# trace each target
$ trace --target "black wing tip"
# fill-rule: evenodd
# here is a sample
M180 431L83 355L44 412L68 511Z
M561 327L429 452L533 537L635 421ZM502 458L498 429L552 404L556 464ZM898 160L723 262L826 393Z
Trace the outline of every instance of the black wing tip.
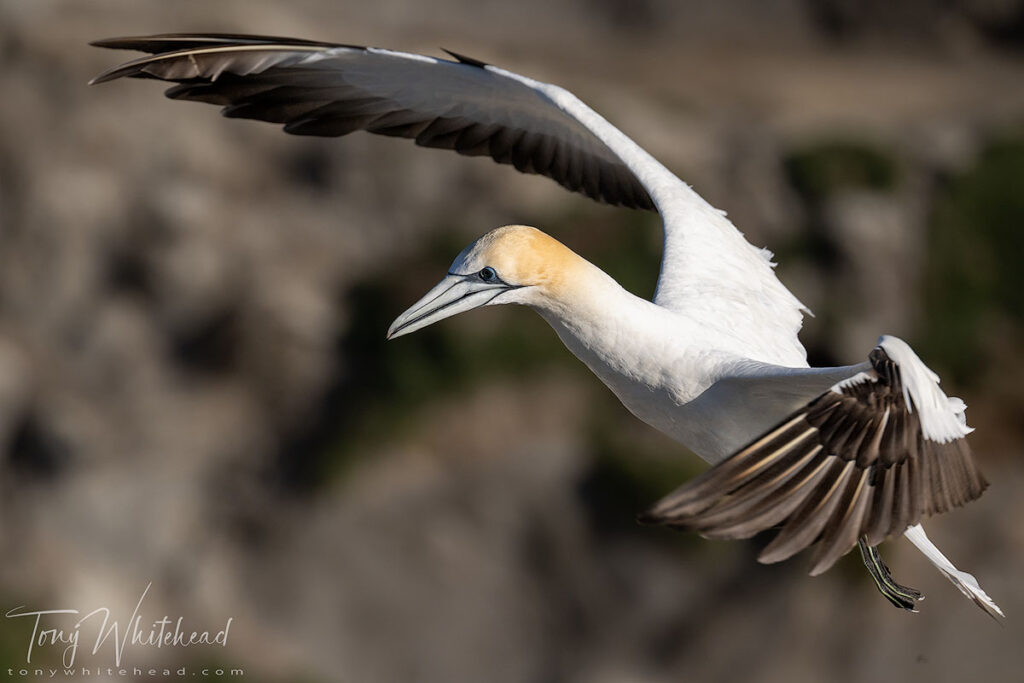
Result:
M661 499L646 510L635 515L635 520L639 525L648 526L663 526L679 531L688 531L694 529L694 524L699 521L699 515L695 514L684 508L679 504L673 504L669 506L664 505L666 499Z
M441 49L446 53L456 59L459 63L480 68L484 68L490 65L486 62L446 49L442 47Z
M140 36L120 36L94 40L89 42L89 46L107 49L140 51L154 54L163 50L157 49L150 49L154 46L165 43L190 39L194 42L199 40L203 41L211 39L213 34L194 34L171 33L167 34L156 34ZM219 34L225 36L229 34Z
M267 46L289 46L298 49L323 49L344 48L358 50L367 50L365 46L287 37L225 33L168 33L142 36L128 36L100 39L88 42L90 46L108 49L129 50L147 53L148 55L108 69L89 81L88 85L95 85L125 77L144 77L143 72L135 67L163 56L173 56L177 53L185 55L192 51L207 48L248 47L255 49Z
M145 51L142 46L158 41L163 41L181 38L184 34L155 34L144 36L119 36L93 40L88 42L89 46L107 49L128 50Z
M662 524L665 522L664 518L657 514L652 510L649 510L636 514L635 520L639 525L650 526Z
M119 78L123 75L121 72L121 66L106 70L88 81L87 85L92 86L108 82Z
M134 60L107 69L88 81L88 86L96 85L116 80L124 77L141 78L153 78L137 67L142 60ZM147 60L150 58L141 58Z
M283 36L256 35L232 33L218 33L170 33L139 36L123 36L100 39L88 42L90 46L108 49L135 50L153 54L202 45L250 45L255 46L273 44L284 44L300 46L331 47L362 47L353 45Z

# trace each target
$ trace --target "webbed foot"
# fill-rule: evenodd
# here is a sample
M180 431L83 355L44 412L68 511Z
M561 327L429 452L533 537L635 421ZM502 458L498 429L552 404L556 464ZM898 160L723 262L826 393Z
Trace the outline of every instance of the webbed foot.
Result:
M876 546L869 546L863 538L858 541L858 546L864 563L879 590L886 599L896 607L913 612L918 612L915 606L916 602L924 599L923 594L918 590L901 585L894 581L888 567L882 559Z

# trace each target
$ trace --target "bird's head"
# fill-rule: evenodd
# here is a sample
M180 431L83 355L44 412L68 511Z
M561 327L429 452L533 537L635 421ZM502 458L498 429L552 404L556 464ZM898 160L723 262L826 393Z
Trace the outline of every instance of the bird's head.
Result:
M565 296L568 284L586 261L552 237L533 227L513 225L492 230L469 245L455 259L446 277L393 322L387 334L389 339L410 333L443 319L481 306L512 303L540 306Z

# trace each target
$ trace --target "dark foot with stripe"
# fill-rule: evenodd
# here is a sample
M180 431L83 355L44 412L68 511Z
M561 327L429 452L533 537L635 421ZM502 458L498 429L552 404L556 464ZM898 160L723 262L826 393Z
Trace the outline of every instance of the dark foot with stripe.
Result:
M878 589L886 599L896 607L913 612L918 612L915 606L916 602L924 599L923 594L918 590L898 584L893 580L889 569L882 559L876 546L869 546L863 537L857 542L864 563L872 577Z

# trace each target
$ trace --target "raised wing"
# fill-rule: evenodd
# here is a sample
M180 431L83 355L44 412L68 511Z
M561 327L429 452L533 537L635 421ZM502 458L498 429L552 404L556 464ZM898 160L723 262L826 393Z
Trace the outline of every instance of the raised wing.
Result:
M220 104L226 115L283 123L287 133L336 136L359 130L414 139L420 145L451 149L466 155L488 155L523 172L547 175L567 188L608 203L648 209L656 207L664 219L665 247L655 302L720 333L725 350L763 362L796 367L806 365L806 355L796 336L802 323L802 304L775 278L769 254L750 245L729 220L639 146L568 91L459 55L452 61L381 49L291 39L223 34L173 35L101 40L94 45L152 53L100 74L94 84L123 77L152 78L178 83L167 91L168 97Z
M93 82L100 83L123 77L150 77L180 84L167 90L167 97L222 105L225 116L283 123L285 132L302 135L339 136L358 131L410 138L421 146L451 149L463 155L487 155L522 172L546 175L568 189L611 204L648 209L655 207L641 183L604 142L540 91L478 61L456 55L458 62L381 49L280 38L216 34L212 35L174 35L102 40L93 45L153 53L100 74Z
M962 505L980 496L987 485L974 463L964 438L969 431L963 419L964 403L946 397L938 387L937 380L903 341L885 336L869 357L871 368L838 383L731 456L658 502L644 520L697 531L708 538L746 538L781 524L781 529L758 558L763 563L779 562L816 543L811 575L822 573L863 538L872 546L915 525L924 517Z

